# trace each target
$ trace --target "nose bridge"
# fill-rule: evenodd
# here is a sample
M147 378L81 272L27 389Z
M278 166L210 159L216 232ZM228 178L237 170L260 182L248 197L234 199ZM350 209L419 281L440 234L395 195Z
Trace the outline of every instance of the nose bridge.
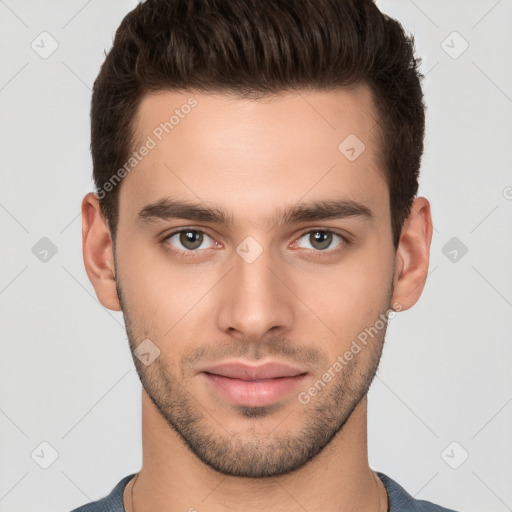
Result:
M292 306L290 293L281 280L278 261L274 261L270 249L265 249L254 239L247 237L237 248L236 252L233 256L233 268L229 275L229 283L225 290L219 314L219 327L224 330L238 330L246 339L259 340L271 329L289 330L293 320Z

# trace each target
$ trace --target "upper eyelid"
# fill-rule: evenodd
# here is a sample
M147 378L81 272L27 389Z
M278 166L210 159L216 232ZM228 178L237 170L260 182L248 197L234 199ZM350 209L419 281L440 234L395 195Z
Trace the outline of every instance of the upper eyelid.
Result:
M306 234L313 232L320 232L331 233L339 236L343 238L343 239L347 239L349 238L345 235L332 228L308 228L300 234L297 238L300 238Z
M341 238L342 246L350 243L349 237L336 231L331 229L327 229L313 228L314 229L309 229L303 232L293 240L294 243L299 240L304 236L311 233L318 232L330 233ZM317 253L324 253L335 252L337 249L326 249L328 250L316 251L312 250ZM305 250L311 250L310 248Z
M190 227L180 227L180 228L170 232L164 235L162 239L164 241L175 235L183 232L192 231L204 234L211 238L212 240L215 238L203 229L194 228Z

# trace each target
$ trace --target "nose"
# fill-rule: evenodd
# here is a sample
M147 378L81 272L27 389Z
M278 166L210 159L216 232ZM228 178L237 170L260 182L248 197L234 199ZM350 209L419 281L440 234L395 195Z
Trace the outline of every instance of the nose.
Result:
M282 335L292 329L294 318L294 296L291 290L290 276L286 274L285 267L273 261L268 251L263 251L254 261L246 260L238 254L234 254L233 261L234 268L230 271L218 298L221 302L218 311L218 327L224 332L232 336L234 335L249 341L257 341L263 339L268 332L270 336Z

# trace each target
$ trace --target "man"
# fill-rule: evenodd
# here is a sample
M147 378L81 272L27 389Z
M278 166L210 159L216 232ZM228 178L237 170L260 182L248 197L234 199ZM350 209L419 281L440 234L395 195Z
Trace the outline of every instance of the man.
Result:
M112 310L122 310L135 365L142 383L143 465L138 474L124 477L107 497L75 510L144 512L205 511L338 511L383 512L448 510L428 502L415 500L393 479L369 468L367 452L367 394L379 364L388 318L417 303L427 276L432 228L429 201L416 196L424 133L425 109L413 43L398 22L383 15L370 0L146 0L124 18L94 86L91 113L92 132L91 147L97 192L87 194L82 202L83 252L86 271L102 304Z

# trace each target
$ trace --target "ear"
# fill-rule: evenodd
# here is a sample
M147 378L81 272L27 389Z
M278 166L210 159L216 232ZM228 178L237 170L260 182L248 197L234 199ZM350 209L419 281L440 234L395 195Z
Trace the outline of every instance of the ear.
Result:
M92 192L86 195L82 201L82 247L84 263L87 274L95 290L97 296L102 305L111 310L120 311L121 307L117 293L115 281L115 270L111 235L103 216L98 197Z
M397 311L409 309L417 302L423 290L428 273L430 249L432 234L432 223L430 205L426 198L420 197L413 201L410 214L404 223L396 253L395 262L394 290L391 303Z

